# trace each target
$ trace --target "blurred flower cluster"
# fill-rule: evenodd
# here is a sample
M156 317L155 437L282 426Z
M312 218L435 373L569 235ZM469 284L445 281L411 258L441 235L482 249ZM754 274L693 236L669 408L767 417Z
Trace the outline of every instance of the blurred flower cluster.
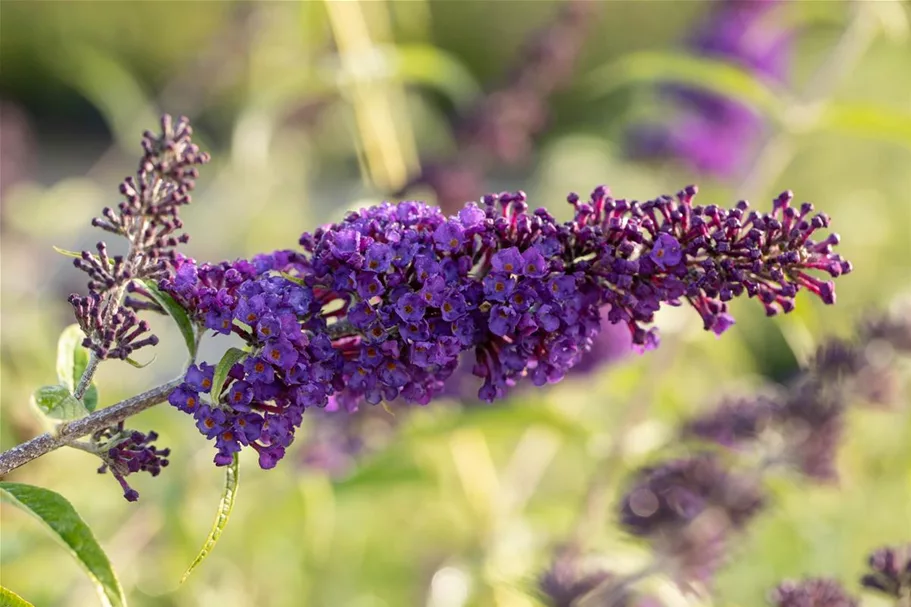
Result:
M836 457L841 439L846 408L853 403L873 403L881 407L899 401L900 359L911 357L911 313L901 307L890 313L871 314L859 324L855 339L831 339L820 345L814 358L788 384L755 396L723 402L719 407L686 422L680 431L684 443L697 441L694 454L650 465L636 471L616 510L620 527L632 536L647 540L656 562L646 574L665 573L685 588L710 586L717 571L729 560L732 546L770 502L763 481L777 465L797 469L807 481L837 480ZM637 578L618 575L601 568L587 568L577 546L557 551L550 570L540 579L540 588L553 605L627 605L628 587ZM869 557L870 572L860 581L864 587L903 601L911 596L911 546L879 549ZM834 579L812 578L785 582L770 593L769 601L777 607L856 606L860 604Z
M585 202L573 193L568 200L575 210L574 220L559 224L545 208L530 212L523 192L490 195L447 218L438 209L415 202L389 203L348 214L343 221L301 236L302 254L285 251L230 263L200 265L178 256L174 274L159 285L209 330L240 335L248 344L249 356L230 370L224 393L212 393L210 405L201 405L199 388L188 381L171 395L171 404L197 417L201 431L218 446L217 464L225 465L243 444L258 450L262 467L271 468L284 454L307 407L325 407L331 400L350 412L360 404L397 400L424 405L441 393L464 351L475 354L474 375L483 380L477 396L490 403L526 377L538 386L559 381L590 348L602 325L601 308L607 308L606 321L627 327L633 343L643 350L658 345L656 330L650 325L661 305L689 303L702 317L705 329L720 334L733 324L726 302L740 294L758 298L770 314L793 310L796 293L804 288L833 304L834 284L807 273L820 270L834 278L851 270L850 264L832 251L839 237L813 238L830 220L807 203L793 208L789 192L775 199L771 213L759 214L742 201L732 210L694 204L695 188L642 203L613 198L602 186Z
M669 121L635 126L628 134L628 152L636 159L671 158L701 173L729 179L738 175L767 127L757 109L723 94L683 84L663 84L658 92L664 104L672 109ZM794 33L783 26L775 14L787 3L776 0L721 0L712 4L705 21L692 32L686 42L687 50L695 56L726 62L747 71L761 82L778 85L787 82Z

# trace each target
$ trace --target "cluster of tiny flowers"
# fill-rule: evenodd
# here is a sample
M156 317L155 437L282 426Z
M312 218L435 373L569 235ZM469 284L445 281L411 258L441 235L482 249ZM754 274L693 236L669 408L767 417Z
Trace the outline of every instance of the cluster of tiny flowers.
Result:
M730 531L741 530L763 508L764 500L756 480L728 469L715 455L702 454L641 469L620 504L620 523L625 530L633 535L649 539L655 551L670 559L680 582L703 581L710 577L721 563L725 555L726 537Z
M123 296L135 280L159 280L168 274L168 261L174 258L174 247L188 240L188 235L180 233L182 223L178 216L179 208L189 203L197 174L196 166L208 162L209 157L191 142L192 130L184 117L174 123L170 116L164 115L161 122L161 135L145 132L142 145L144 151L135 177L128 177L120 186L124 199L116 209L104 208L102 216L93 219L92 225L128 240L129 250L126 256L110 256L104 241L96 244L96 254L85 250L73 264L89 276L88 295L72 294L69 299L80 327L86 335L84 343L100 359L113 358L126 359L136 349L157 343L157 337L148 334L149 324L139 320L132 306L133 300ZM154 307L139 302L137 308Z
M861 582L864 587L879 592L896 599L911 598L911 543L902 546L881 548L874 552L868 559L868 564L871 572L863 576Z
M782 583L769 595L770 603L776 607L858 607L859 602L848 594L838 581L825 578L811 578L797 582L791 581Z
M637 126L629 134L629 151L636 158L673 158L701 172L727 178L741 169L746 158L766 127L763 118L751 107L721 94L684 85L663 85L660 90L662 98L677 110L670 123ZM783 4L777 0L722 0L711 4L711 14L689 39L686 50L695 55L719 60L739 66L766 82L780 84L786 81L793 34L781 26L773 12Z
M258 278L244 282L235 289L232 295L223 295L219 314L229 315L228 325L247 340L249 352L245 359L231 367L221 394L210 394L215 368L205 363L189 367L184 383L169 395L169 402L177 408L193 415L202 434L216 443L215 464L227 465L244 445L258 451L261 468L271 468L282 458L302 420L303 411L309 407L325 407L332 392L341 388L342 353L334 348L326 334L325 320L316 313L320 307L311 290L281 276L263 273ZM214 318L210 310L206 313L207 323L221 327L220 332L231 332L231 328L223 327L221 318ZM179 289L206 291L215 288L198 284L195 288L181 285ZM209 393L211 402L205 405L199 397ZM227 293L228 289L222 287L215 293ZM182 276L178 272L175 285Z
M758 395L724 403L719 407L688 422L683 429L684 436L710 441L732 449L743 450L771 443L784 451L764 454L767 461L792 465L810 478L824 481L837 479L835 459L842 434L846 407L854 400L868 400L881 404L894 398L894 387L899 381L897 357L911 354L911 316L894 314L873 316L861 323L858 336L855 340L830 339L821 345L808 366L800 371L788 386L780 388L777 395Z
M422 172L406 188L418 184L427 185L435 192L438 204L447 212L456 212L465 201L473 199L483 188L484 176L490 162L495 161L507 165L515 165L528 158L533 146L533 138L546 127L548 115L548 98L568 81L572 74L588 32L593 30L593 22L599 8L598 3L587 0L565 0L545 27L532 32L521 46L502 85L484 96L456 121L457 152L453 157L422 162Z
M771 214L752 213L744 201L732 210L694 205L695 188L643 203L613 198L604 187L596 189L586 203L573 194L574 220L560 224L543 208L530 212L523 192L490 195L449 217L420 202L387 203L348 214L342 221L301 236L302 253L283 251L231 263L202 265L177 257L174 274L159 284L206 327L220 333L236 333L246 340L251 350L241 381L250 386L252 396L229 395L254 411L269 411L287 426L287 436L270 438L271 451L253 440L263 463L272 463L299 423L304 408L333 402L349 412L361 404L397 400L424 405L440 393L465 352L475 354L473 374L483 380L477 396L489 402L502 397L524 377L539 386L561 380L591 347L604 321L625 327L633 345L646 350L658 345L653 315L664 304L690 303L702 317L706 329L720 334L733 324L726 302L742 293L759 299L770 314L793 309L796 293L803 287L834 303L834 285L808 273L821 270L834 277L850 270L850 265L831 250L838 240L834 234L817 243L813 233L829 224L826 215L811 216L812 205L791 206L790 193L777 197ZM220 444L218 462L225 462L237 442ZM225 394L211 395L217 411ZM174 396L176 406L185 407L183 396Z
M125 499L136 502L140 494L128 484L125 477L136 472L148 472L153 477L158 475L163 467L168 466L169 462L170 449L158 449L152 443L158 439L157 433L151 430L147 435L137 431L124 430L124 423L120 422L117 426L105 429L94 434L91 439L94 449L105 463L98 470L99 474L110 471L122 487Z

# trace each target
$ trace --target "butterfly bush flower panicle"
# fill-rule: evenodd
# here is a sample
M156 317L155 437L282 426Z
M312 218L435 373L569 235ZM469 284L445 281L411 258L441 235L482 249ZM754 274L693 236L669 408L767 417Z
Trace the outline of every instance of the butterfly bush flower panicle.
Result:
M825 578L811 578L799 582L795 581L784 582L769 594L769 603L775 607L858 607L859 603L855 598L851 597L837 581Z
M217 332L238 334L247 342L251 355L230 379L245 382L243 390L226 383L229 397L243 400L244 414L262 416L263 433L249 445L260 452L260 463L270 463L290 443L305 408L334 402L344 410L399 399L422 406L443 392L444 382L453 374L463 353L475 356L473 372L481 381L478 397L489 402L505 396L509 389L525 379L538 386L561 380L591 348L605 320L626 330L631 343L643 350L658 345L653 315L662 306L689 302L703 318L705 328L720 334L732 324L726 302L741 294L757 297L770 312L791 311L797 291L805 288L833 303L834 289L808 272L826 269L833 277L850 270L850 265L832 252L833 239L816 242L813 233L829 222L822 215L810 218L810 204L792 209L789 196L778 197L772 214L749 212L745 201L732 210L694 205L695 188L643 203L612 198L606 188L597 188L587 203L571 195L575 218L559 224L545 208L530 211L524 192L492 194L449 217L421 202L388 203L349 213L341 222L301 235L302 253L283 251L213 267L177 257L174 274L160 284L198 320ZM246 442L232 429L222 436L220 462ZM172 403L185 411L202 391L183 385ZM220 394L210 396L211 405L228 409L226 425L240 412Z
M124 423L120 422L117 426L111 427L95 433L91 438L91 449L105 462L98 470L99 474L109 470L122 487L125 500L136 501L140 494L128 484L125 477L136 472L147 472L153 477L158 475L163 467L168 466L169 462L170 449L158 449L152 444L159 437L153 430L146 434L133 430L124 429Z
M896 599L911 600L911 543L901 546L880 548L870 555L868 562L870 572L864 575L861 581L862 586Z
M97 244L95 253L85 250L73 264L89 276L88 295L71 294L69 301L73 305L77 321L86 335L84 344L99 359L113 358L126 359L136 349L157 343L157 337L148 334L149 324L138 319L134 309L155 309L155 306L132 297L124 298L128 287L136 280L159 280L169 273L169 264L175 257L175 247L188 241L188 235L181 233L182 223L179 217L179 207L190 203L190 191L194 188L198 165L208 162L209 157L191 142L192 130L186 118L175 121L167 114L161 118L161 134L145 133L142 143L144 153L135 176L126 178L119 188L125 199L115 208L105 207L101 217L94 218L91 225L126 239L129 248L126 256L110 255L104 241Z

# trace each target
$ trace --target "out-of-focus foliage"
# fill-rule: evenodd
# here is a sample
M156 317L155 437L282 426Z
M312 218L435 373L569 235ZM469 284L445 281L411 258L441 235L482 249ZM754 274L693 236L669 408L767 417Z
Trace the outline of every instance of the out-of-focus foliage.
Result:
M53 488L71 501L105 547L132 605L324 605L381 606L535 605L534 580L547 565L553 547L569 539L593 474L605 476L609 494L599 526L586 540L614 569L631 572L647 560L646 550L616 529L612 507L630 469L659 457L681 420L729 395L788 377L824 336L849 334L857 317L902 295L911 274L911 146L909 134L911 56L906 5L870 2L875 32L854 70L832 90L826 105L795 108L790 98L826 58L853 17L849 2L791 3L786 18L795 24L795 89L780 97L755 87L737 71L679 56L679 39L709 6L701 2L654 3L604 2L570 84L552 97L550 122L527 166L488 172L490 189L526 189L532 204L559 207L567 192L606 183L620 196L645 198L698 181L702 198L728 204L742 195L762 204L786 187L831 214L856 271L839 281L838 306L828 308L805 296L791 316L767 320L752 302L734 304L738 325L718 340L672 310L659 319L665 342L659 350L541 391L524 391L497 407L463 407L444 400L398 419L396 431L341 478L331 478L294 451L271 472L242 457L239 498L219 545L184 585L177 584L211 525L224 477L187 417L164 405L135 418L136 428L155 428L173 453L162 476L136 480L142 500L129 504L88 453L59 450L17 471L8 479ZM515 49L529 33L551 20L556 4L544 2L420 2L300 3L47 3L4 1L0 26L2 122L2 376L0 441L4 450L42 431L27 405L34 388L54 383L56 335L72 321L66 295L81 288L78 272L52 246L81 250L94 244L88 219L116 199L115 183L134 169L136 140L161 111L190 116L213 163L203 169L194 204L183 214L194 258L216 260L295 246L300 232L340 217L345 210L386 198L426 159L453 151L452 116L502 81ZM756 521L718 581L717 605L756 605L781 578L831 573L855 588L869 550L907 538L911 513L911 406L904 391L893 411L851 410L837 486L809 487L783 474L771 478L775 504ZM750 192L671 164L643 165L624 159L623 129L654 107L652 79L660 77L699 82L771 108L781 137L782 167ZM37 605L82 606L93 602L93 589L70 558L17 510L3 506L2 583ZM104 406L178 373L186 349L174 324L161 317L153 327L162 340L155 364L145 369L109 362L97 377ZM233 342L221 336L202 343L202 358L215 361ZM672 605L689 604L660 577L651 587Z

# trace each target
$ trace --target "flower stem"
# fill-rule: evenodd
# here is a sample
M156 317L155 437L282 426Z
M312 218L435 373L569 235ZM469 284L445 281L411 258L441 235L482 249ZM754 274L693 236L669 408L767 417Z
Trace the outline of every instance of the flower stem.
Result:
M89 416L61 425L55 432L43 434L0 454L0 478L13 470L37 458L61 447L69 445L77 439L101 430L165 401L170 393L183 382L184 378L180 377L135 396L95 412Z
M77 400L81 400L91 383L98 366L101 360L94 351L90 351L88 363L74 391L74 395Z

